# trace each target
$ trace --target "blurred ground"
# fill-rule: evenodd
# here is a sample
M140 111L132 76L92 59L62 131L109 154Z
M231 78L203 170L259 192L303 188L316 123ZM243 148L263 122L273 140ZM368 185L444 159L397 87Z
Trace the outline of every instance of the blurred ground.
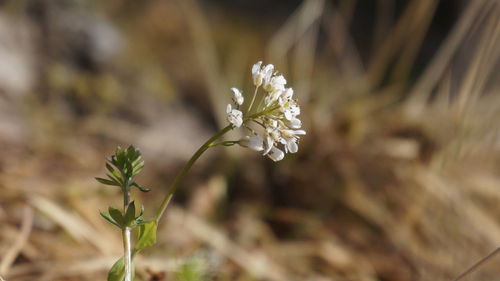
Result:
M150 0L146 1L4 0L0 2L0 275L10 281L33 280L104 280L109 267L121 254L121 237L97 212L121 203L118 191L99 185L93 178L104 174L104 161L118 145L134 144L142 150L147 166L139 181L153 190L145 195L137 194L136 200L146 205L146 216L151 215L174 174L204 140L225 124L224 115L232 85L250 91L250 66L259 59L275 64L293 86L303 107L301 116L308 134L301 143L299 153L277 163L237 147L209 150L195 166L160 226L159 243L136 259L138 280L399 280L451 280L500 245L500 83L500 4L493 0L455 1L409 0L345 1L238 1ZM462 280L500 280L499 254Z

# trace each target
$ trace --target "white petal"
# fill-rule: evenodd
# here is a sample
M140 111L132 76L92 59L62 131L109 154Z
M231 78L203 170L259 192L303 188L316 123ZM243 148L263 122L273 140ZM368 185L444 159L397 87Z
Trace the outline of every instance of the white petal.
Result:
M266 148L263 154L264 155L268 154L270 152L273 147L274 142L272 138L269 136L267 136L265 144L265 148Z
M249 148L256 151L263 151L264 149L264 139L260 136L253 136L249 138Z
M287 82L283 75L280 75L275 77L271 80L273 80L273 84L282 86L286 85Z
M226 113L228 114L232 111L232 107L231 104L228 104L226 108Z
M285 153L279 149L273 146L269 154L268 155L269 158L276 162L282 160L284 157Z
M306 131L304 130L295 130L294 133L296 135L306 135Z
M259 61L253 65L252 68L252 74L254 77L258 74L260 73L261 69L262 61Z
M298 150L298 146L295 141L291 140L293 141L289 141L287 144L288 151L291 153L296 153Z
M237 118L236 118L234 122L234 125L239 128L242 125L243 121L241 117Z
M292 98L294 92L292 88L287 88L286 91L285 91L283 96L285 100L288 100Z
M263 76L264 82L266 85L269 84L270 81L273 74L274 66L271 64L269 64L265 66L261 72L261 73Z
M297 118L291 118L293 119L289 120L288 125L292 128L297 129L301 127L302 125L301 120Z
M231 90L233 93L233 99L236 104L241 105L243 104L244 100L242 93L239 89L233 87Z

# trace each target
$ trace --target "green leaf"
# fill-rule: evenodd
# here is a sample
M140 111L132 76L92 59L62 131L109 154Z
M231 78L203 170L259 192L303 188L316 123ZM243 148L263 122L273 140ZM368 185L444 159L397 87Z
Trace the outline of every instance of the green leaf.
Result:
M125 167L125 163L127 159L126 156L125 150L121 149L123 148L118 147L115 152L115 155L114 159L116 163L115 165L120 169L123 170Z
M111 180L118 184L118 186L122 187L121 186L123 185L121 181L122 180L120 180L113 176L109 174L106 174L110 180Z
M127 160L125 164L126 164L126 173L125 173L127 177L127 181L129 181L130 182L133 176L133 167L131 162Z
M134 176L140 173L141 169L142 170L144 166L144 161L142 161L135 163L136 162L132 163L133 165L133 174Z
M144 192L148 192L151 190L148 188L144 187L140 185L135 182L133 182L132 185L133 186L137 188L141 191Z
M100 210L100 215L105 219L111 223L121 228L121 227L108 213L102 212Z
M143 220L145 219L141 216L136 218L134 224L136 225L134 226L139 226L144 224L148 222Z
M122 178L119 172L114 169L109 163L106 163L106 167L111 174L112 175L113 175L115 179L119 182L122 182Z
M106 185L116 186L120 186L119 184L112 180L110 180L102 178L96 177L95 179L99 182Z
M139 226L138 235L137 241L134 250L138 252L139 251L147 247L154 245L156 242L156 234L157 226L156 221L149 221Z
M135 161L140 155L140 152L132 145L130 145L127 150L127 155L131 162Z
M123 281L125 277L125 271L124 258L122 257L114 264L108 273L107 281ZM135 270L133 262L132 265L132 280L134 280Z
M124 224L124 219L122 214L121 211L115 208L111 207L109 207L108 210L110 215L119 226L122 227L126 224Z
M130 227L135 220L135 204L133 200L128 206L126 211L125 218L125 224Z

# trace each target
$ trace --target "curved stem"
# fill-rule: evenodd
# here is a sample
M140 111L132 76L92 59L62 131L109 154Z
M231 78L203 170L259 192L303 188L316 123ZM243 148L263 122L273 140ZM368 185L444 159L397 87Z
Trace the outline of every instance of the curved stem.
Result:
M198 158L210 147L212 143L221 137L233 128L232 125L228 125L205 142L193 155L177 175L174 180L167 189L167 193L164 198L153 219L158 223L165 210L178 187L190 169Z
M179 185L185 177L188 172L193 165L196 161L207 149L211 147L214 142L232 129L233 129L233 125L228 125L205 142L193 155L176 176L174 180L170 185L164 198L153 219L158 223ZM250 120L252 120L260 116L264 115L277 109L280 106L275 106L251 115L243 119L244 123Z

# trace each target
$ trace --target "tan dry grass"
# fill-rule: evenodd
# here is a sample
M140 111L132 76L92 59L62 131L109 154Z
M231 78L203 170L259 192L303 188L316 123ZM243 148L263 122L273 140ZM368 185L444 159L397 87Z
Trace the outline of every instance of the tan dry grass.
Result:
M498 2L485 0L470 1L454 28L420 77L413 83L409 75L436 8L436 1L412 1L390 30L382 7L373 39L378 44L365 68L349 30L356 1L342 1L337 8L327 1L309 0L303 2L263 48L272 62L291 75L299 97L307 102L303 114L307 120L308 136L301 145L302 152L296 157L272 167L252 154L236 154L222 159L212 153L204 156L211 161L219 161L221 167L210 167L206 161L199 164L184 196L192 203L173 206L160 230L158 246L138 258L138 276L143 280L153 280L153 275L164 271L172 281L175 270L201 248L208 252L215 280L451 280L500 245L500 180L498 176L500 99L498 83L490 83L499 76L497 66L500 47ZM97 210L119 201L116 194L90 181L98 173L104 158L116 143L133 141L132 132L144 130L143 126L110 117L105 109L81 120L62 120L59 104L45 106L36 102L28 106L36 120L27 122L36 138L24 145L9 142L2 151L1 190L0 273L10 281L31 280L103 280L107 269L121 253L119 236L98 217ZM230 80L246 81L248 67L258 55L256 50L238 44L240 60L225 64L219 62L236 56L221 54L217 49L222 40L211 18L196 1L154 2L143 17L152 22L164 10L182 15L177 23L185 30L162 29L161 36L178 36L180 44L197 54L185 64L199 70L188 80L181 67L169 74L179 80L178 84L206 90L210 94L208 100L202 93L195 97L210 101L212 113L221 124ZM156 191L137 200L155 204L167 177L174 173L179 161L153 157L163 146L142 149L155 160L146 162L151 172L143 177ZM494 280L500 276L498 268L484 264L471 275L475 279ZM319 29L324 27L327 44L334 56L333 62L323 59L317 48ZM146 111L162 114L154 105L166 101L144 96L149 102L134 104L139 115ZM464 76L458 76L454 60L463 54L466 62ZM32 221L19 210L27 204L36 211ZM148 37L132 29L129 40L136 42ZM110 73L112 82L120 84L119 74ZM229 38L237 38L238 30L229 29ZM460 49L468 44L476 45L468 53ZM83 125L77 135L69 127ZM391 1L378 1L380 7L390 6ZM246 70L239 76L230 72L234 69ZM241 169L228 168L242 161ZM205 173L215 174L207 181Z

